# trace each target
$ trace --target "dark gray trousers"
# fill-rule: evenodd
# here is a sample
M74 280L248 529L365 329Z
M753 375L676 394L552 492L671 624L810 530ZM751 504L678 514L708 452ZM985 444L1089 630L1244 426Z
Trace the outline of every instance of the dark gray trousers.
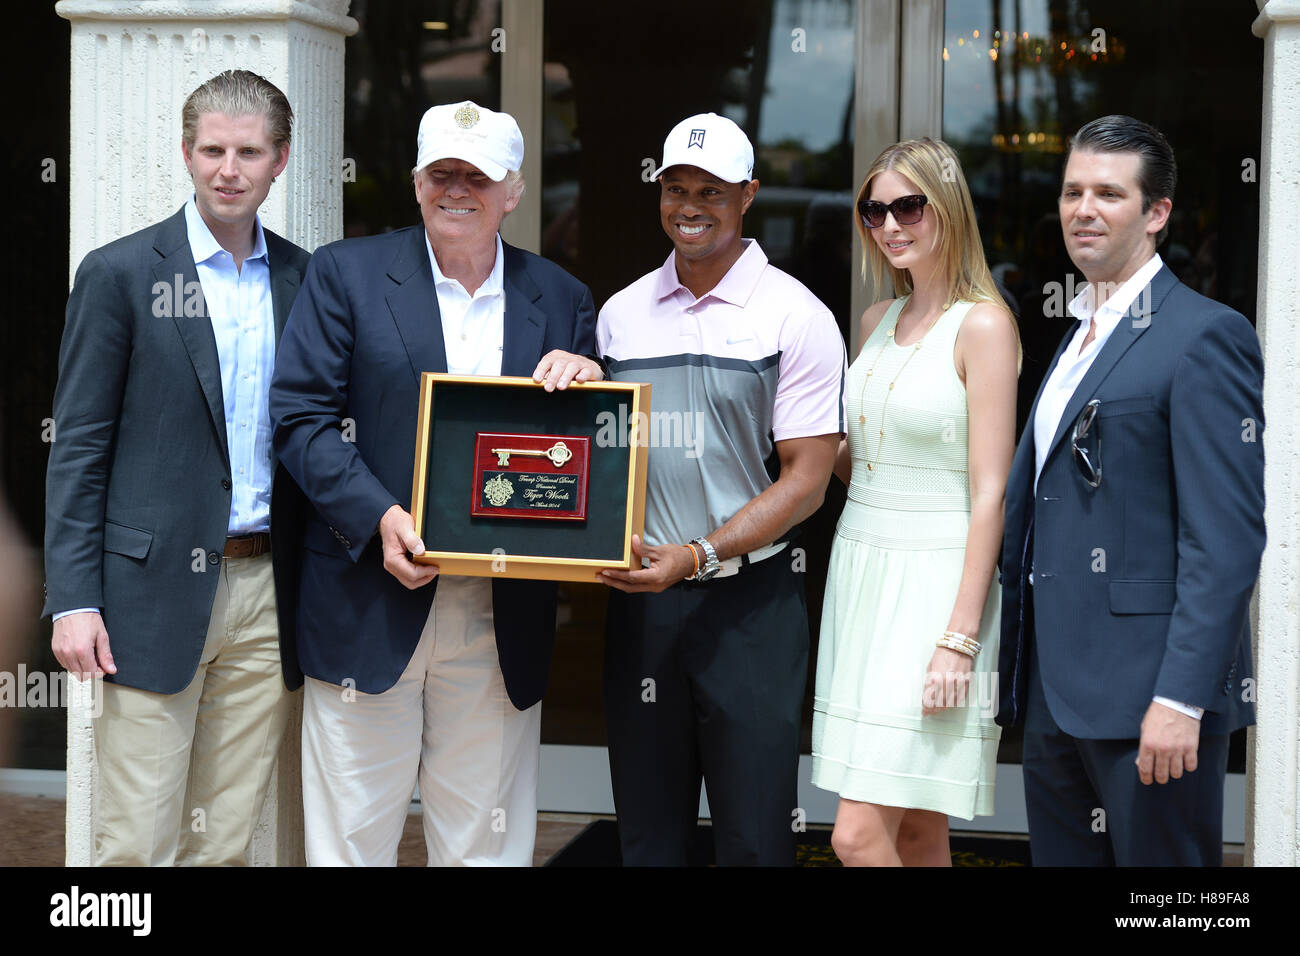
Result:
M701 780L705 783L712 820L716 860L719 865L793 865L797 800L797 774L802 707L807 678L809 636L803 574L794 571L789 549L733 575L700 584L682 582L657 595L611 592L606 628L604 690L611 773L624 865L686 865L697 821Z
M1035 653L1030 663L1023 756L1023 771L1032 860L1034 866L1222 866L1223 802L1228 749L1228 734L1201 734L1197 752L1198 770L1166 783L1142 784L1136 766L1138 739L1107 740L1074 738L1056 726L1046 703Z

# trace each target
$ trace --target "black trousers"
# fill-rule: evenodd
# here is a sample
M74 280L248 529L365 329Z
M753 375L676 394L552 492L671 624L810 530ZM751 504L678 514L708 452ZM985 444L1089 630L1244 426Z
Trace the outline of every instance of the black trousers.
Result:
M797 800L797 774L802 707L807 678L809 636L803 575L793 570L788 551L742 569L739 574L699 584L683 582L658 595L611 592L605 640L604 694L613 787L624 865L686 865L698 817L701 780L705 783L712 819L716 860L719 865L793 865Z
M1136 768L1139 739L1084 739L1065 734L1053 720L1045 699L1035 648L1030 659L1023 753L1023 772L1032 858L1034 866L1222 866L1223 797L1228 747L1227 734L1201 735L1197 752L1198 770L1161 784L1143 785Z

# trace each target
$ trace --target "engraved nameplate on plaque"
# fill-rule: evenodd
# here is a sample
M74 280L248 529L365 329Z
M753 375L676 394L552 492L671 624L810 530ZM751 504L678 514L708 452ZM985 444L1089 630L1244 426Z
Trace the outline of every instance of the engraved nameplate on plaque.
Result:
M547 520L586 520L590 443L587 437L571 436L480 432L476 434L471 514L477 517L502 517Z

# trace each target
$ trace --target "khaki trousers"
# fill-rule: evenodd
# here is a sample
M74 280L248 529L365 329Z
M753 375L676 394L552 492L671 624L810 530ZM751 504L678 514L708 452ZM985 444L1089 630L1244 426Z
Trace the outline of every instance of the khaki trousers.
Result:
M95 865L243 865L288 719L290 697L282 678L271 555L250 558L224 558L205 643L196 674L186 689L172 696L104 682L103 713L93 721L98 777L95 795Z
M490 578L442 576L420 641L394 688L374 695L307 677L305 689L302 740L306 857L309 866L395 866L412 793L418 783L429 866L531 866L536 832L541 702L519 712L509 700L497 656Z

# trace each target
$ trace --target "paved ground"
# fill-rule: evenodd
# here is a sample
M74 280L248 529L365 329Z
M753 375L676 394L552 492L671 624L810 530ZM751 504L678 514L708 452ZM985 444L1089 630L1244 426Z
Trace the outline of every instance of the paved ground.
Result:
M0 866L59 866L63 865L65 805L63 800L43 797L21 797L0 793ZM595 817L581 815L540 813L533 865L540 866L569 842ZM398 866L424 866L426 861L421 819L418 813L408 816L398 855ZM1224 860L1225 866L1242 866L1244 849L1239 845L1226 845Z
M60 799L0 794L0 866L62 866L64 858L65 802ZM541 865L579 833L594 818L575 815L540 814L533 865ZM409 815L399 849L398 866L424 866L426 859L421 819L418 813Z

